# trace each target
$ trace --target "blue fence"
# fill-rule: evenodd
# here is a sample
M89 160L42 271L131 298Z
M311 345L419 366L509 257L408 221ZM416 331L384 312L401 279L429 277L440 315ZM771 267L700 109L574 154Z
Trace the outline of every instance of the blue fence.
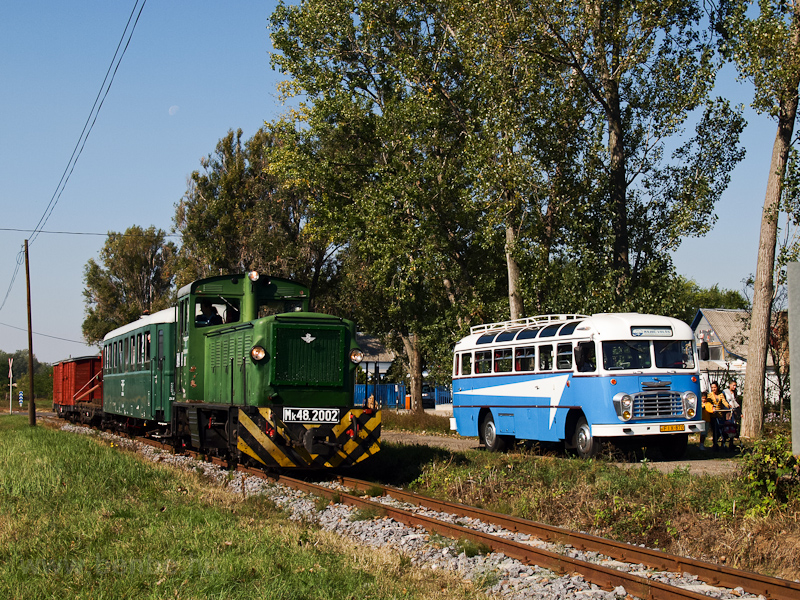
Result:
M355 384L355 404L358 405L363 403L365 399L374 394L376 399L381 407L386 408L405 408L405 398L407 393L407 387L402 384L367 384ZM452 403L450 391L445 388L441 387L431 388L430 392L425 394L423 401L423 406L427 408L444 404Z

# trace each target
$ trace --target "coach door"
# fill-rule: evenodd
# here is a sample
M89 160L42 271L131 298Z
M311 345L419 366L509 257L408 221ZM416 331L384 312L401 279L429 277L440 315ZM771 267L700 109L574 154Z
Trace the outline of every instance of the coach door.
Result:
M155 338L153 346L154 354L151 363L152 375L151 379L152 383L152 396L153 400L152 405L154 413L158 413L162 415L160 418L164 418L164 411L169 400L169 386L170 378L167 372L169 366L166 359L167 351L166 345L167 339L167 334L163 325L157 325L154 332Z

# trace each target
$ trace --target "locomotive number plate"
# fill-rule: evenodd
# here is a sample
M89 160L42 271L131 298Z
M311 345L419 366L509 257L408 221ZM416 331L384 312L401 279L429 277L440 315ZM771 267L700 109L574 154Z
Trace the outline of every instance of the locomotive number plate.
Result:
M685 429L684 424L676 424L674 425L664 425L660 426L660 432L669 432L684 431Z
M338 423L340 419L339 413L339 409L298 408L294 408L284 407L283 412L283 422L306 423Z

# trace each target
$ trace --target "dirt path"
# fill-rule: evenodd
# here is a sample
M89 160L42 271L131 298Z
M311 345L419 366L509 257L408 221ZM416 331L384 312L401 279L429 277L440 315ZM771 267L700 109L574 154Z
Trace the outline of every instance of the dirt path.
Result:
M723 476L733 476L739 467L737 461L724 457L714 456L709 450L704 456L698 456L696 449L690 447L687 453L689 458L678 461L648 461L648 466L669 474L679 468L688 468L690 473L696 475L706 474ZM413 445L417 444L443 448L452 451L483 450L483 446L479 442L477 438L469 438L426 434L389 430L384 429L381 433L383 440L396 444ZM638 468L643 463L615 463L622 468Z

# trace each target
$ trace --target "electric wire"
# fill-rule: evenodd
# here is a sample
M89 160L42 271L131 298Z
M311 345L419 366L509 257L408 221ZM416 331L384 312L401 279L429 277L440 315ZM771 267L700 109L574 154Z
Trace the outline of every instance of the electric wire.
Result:
M68 182L96 121L103 104L109 92L122 60L128 48L137 24L147 0L136 0L101 86L85 124L55 191L28 241L29 246L33 244L52 214ZM24 248L17 256L16 265L7 291L0 307L0 312L4 307L13 287L21 265L24 260Z
M122 35L88 117L70 158L55 191L35 228L34 232L29 241L30 246L38 236L38 231L47 223L61 196L83 150L99 115L99 113L110 90L122 60L129 46L132 36L147 0L139 6L139 0L135 0L135 4L129 17ZM138 5L139 11L131 28L131 21L136 11ZM119 52L124 42L124 48Z
M84 341L79 341L41 333L33 331L33 335L63 341L79 344L84 346L89 345ZM4 326L13 329L25 332L27 332L27 328L23 328L11 325L6 323L0 322L0 326Z

